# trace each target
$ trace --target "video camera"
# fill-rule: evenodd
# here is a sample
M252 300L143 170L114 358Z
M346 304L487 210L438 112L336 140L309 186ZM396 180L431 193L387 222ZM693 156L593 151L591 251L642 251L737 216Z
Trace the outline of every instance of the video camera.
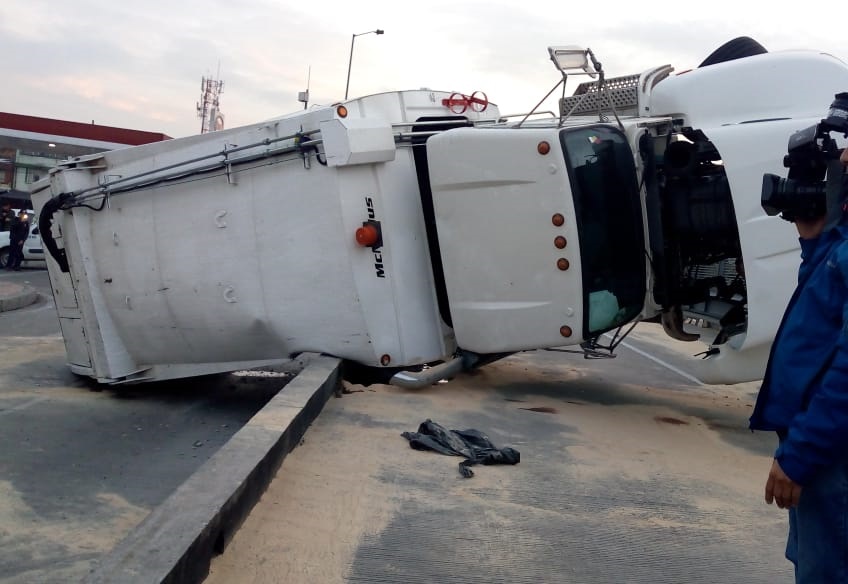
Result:
M761 197L762 208L770 216L780 214L781 218L791 222L798 220L812 220L828 215L827 227L837 224L842 215L842 200L845 193L846 181L839 158L841 153L830 133L839 132L848 138L848 92L836 94L825 118L817 124L792 134L789 139L788 150L782 164L789 170L787 179L774 174L764 174Z

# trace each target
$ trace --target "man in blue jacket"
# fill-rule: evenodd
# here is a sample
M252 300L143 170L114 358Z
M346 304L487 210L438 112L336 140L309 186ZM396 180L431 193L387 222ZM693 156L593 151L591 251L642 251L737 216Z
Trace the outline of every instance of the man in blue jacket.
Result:
M789 510L789 533L785 555L795 566L796 582L803 584L848 582L848 222L843 208L843 220L835 226L826 229L826 215L815 219L794 221L800 237L801 257L798 286L790 301L776 336L756 405L750 420L750 429L777 431L779 442L765 487L765 501ZM841 155L842 163L848 165L847 148Z

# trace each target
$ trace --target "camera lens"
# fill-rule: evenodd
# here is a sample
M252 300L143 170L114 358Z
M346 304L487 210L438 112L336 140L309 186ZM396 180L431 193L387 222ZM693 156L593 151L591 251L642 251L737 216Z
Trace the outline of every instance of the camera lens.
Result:
M781 183L784 179L778 175L772 174L764 174L763 179L761 198L761 205L767 215L772 216L779 214L782 210L779 200L779 195L781 188Z
M822 181L802 181L785 178L772 174L764 174L761 196L761 206L768 215L773 216L781 213L784 219L793 220L797 218L810 219L820 217L826 213L826 183Z

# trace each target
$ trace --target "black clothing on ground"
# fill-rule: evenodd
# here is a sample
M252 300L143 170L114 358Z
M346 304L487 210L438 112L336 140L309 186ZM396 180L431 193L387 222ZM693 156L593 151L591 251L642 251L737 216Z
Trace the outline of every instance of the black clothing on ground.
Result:
M428 419L419 425L418 432L405 432L400 435L409 440L411 448L419 450L432 450L443 454L463 457L467 459L459 464L459 470L461 475L466 478L471 478L474 474L470 467L476 464L492 465L497 464L509 464L514 465L520 463L520 454L517 450L507 447L500 449L496 448L487 436L478 430L470 429L460 431L448 429Z

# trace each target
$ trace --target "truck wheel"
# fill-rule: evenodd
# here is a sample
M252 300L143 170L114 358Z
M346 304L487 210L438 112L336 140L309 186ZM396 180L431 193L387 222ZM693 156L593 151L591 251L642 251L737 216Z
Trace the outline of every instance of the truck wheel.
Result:
M755 55L767 53L768 51L760 44L752 38L743 36L730 40L719 47L708 56L698 67L702 67Z
M10 247L5 247L0 250L0 268L5 268L8 264L10 252Z

